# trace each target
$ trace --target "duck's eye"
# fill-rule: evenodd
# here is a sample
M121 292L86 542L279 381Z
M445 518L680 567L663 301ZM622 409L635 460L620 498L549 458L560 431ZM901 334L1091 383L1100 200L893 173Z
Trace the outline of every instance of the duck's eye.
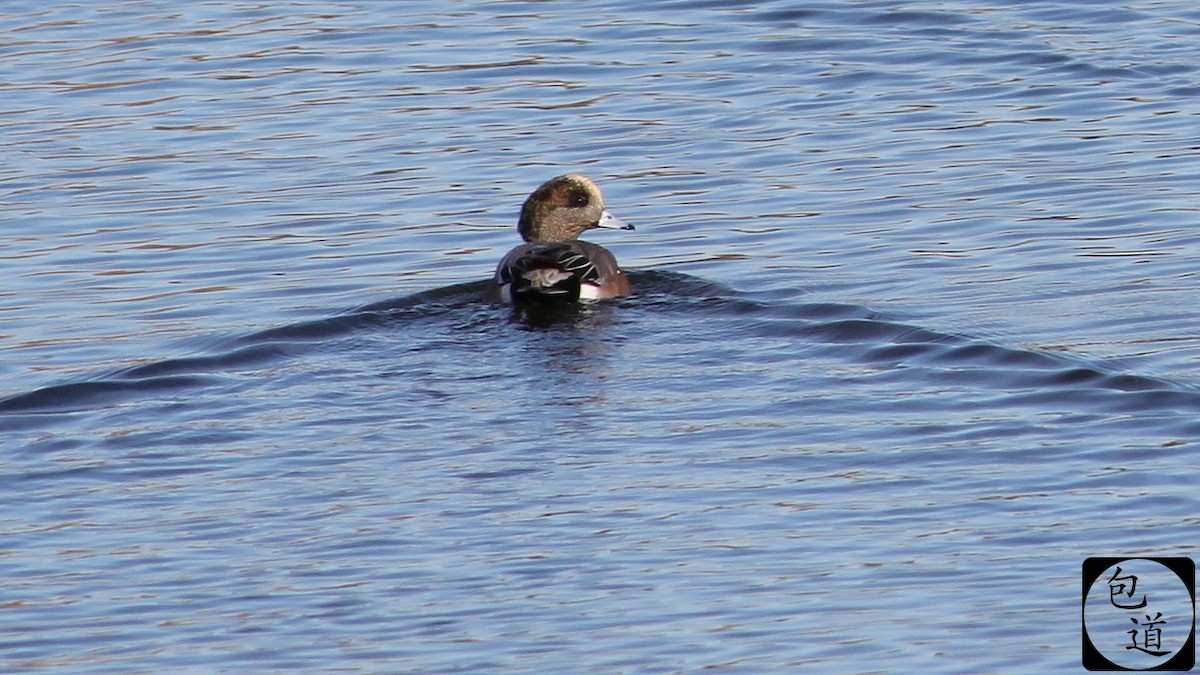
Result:
M572 191L569 198L569 204L573 207L583 207L587 206L589 202L589 198L585 191Z

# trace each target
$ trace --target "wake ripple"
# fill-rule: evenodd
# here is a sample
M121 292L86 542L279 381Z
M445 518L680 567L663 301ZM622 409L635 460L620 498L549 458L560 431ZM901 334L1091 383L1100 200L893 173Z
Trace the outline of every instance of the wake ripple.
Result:
M1109 411L1183 410L1200 412L1200 391L1190 384L1115 370L1079 357L994 344L964 335L941 332L895 320L863 306L833 303L811 303L735 291L715 283L676 272L644 271L630 273L639 295L620 301L621 311L692 312L741 321L756 335L801 340L829 349L840 358L880 368L956 384L1006 390L1010 400L1032 404L1055 401L1069 391L1081 401L1100 400ZM70 412L161 392L219 384L233 370L296 357L330 339L452 313L470 313L489 306L482 300L486 282L473 282L446 287L367 305L340 315L260 331L222 342L217 353L160 360L77 382L48 386L0 400L0 415L56 413ZM512 311L513 321L530 319ZM1122 394L1120 399L1100 395L1106 392ZM510 310L493 308L501 316Z

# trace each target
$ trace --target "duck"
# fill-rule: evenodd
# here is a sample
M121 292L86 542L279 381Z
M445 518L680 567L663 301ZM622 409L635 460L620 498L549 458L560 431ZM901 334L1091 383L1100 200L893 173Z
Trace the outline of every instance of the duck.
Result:
M615 216L606 209L599 187L591 180L579 174L564 174L546 181L533 191L523 203L518 221L518 231L524 242L511 250L498 262L490 295L504 304L547 302L585 302L629 296L633 293L630 282L612 253L600 245L577 239L582 233L594 228L634 230L632 225Z

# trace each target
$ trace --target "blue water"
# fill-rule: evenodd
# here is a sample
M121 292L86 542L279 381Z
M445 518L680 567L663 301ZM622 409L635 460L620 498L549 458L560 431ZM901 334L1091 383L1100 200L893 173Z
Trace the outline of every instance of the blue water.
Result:
M611 2L45 3L10 6L0 31L0 259L0 670L73 672L350 671L405 672L1019 672L1080 670L1080 564L1088 555L1195 555L1200 531L1200 314L1198 9L1190 2L988 4L644 2ZM637 296L572 311L526 314L482 303L483 281L516 238L515 213L527 193L546 178L574 170L597 180L612 211L639 229L593 234L630 269Z

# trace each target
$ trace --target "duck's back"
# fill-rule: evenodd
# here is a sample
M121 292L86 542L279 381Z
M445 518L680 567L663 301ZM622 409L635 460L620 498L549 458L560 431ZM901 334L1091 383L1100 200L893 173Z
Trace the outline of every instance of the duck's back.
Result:
M620 269L615 258L607 249L593 243L577 240L566 242L542 243L527 243L512 249L499 263L495 276L500 299L504 302L547 302L613 298L629 295L631 290L628 280Z

